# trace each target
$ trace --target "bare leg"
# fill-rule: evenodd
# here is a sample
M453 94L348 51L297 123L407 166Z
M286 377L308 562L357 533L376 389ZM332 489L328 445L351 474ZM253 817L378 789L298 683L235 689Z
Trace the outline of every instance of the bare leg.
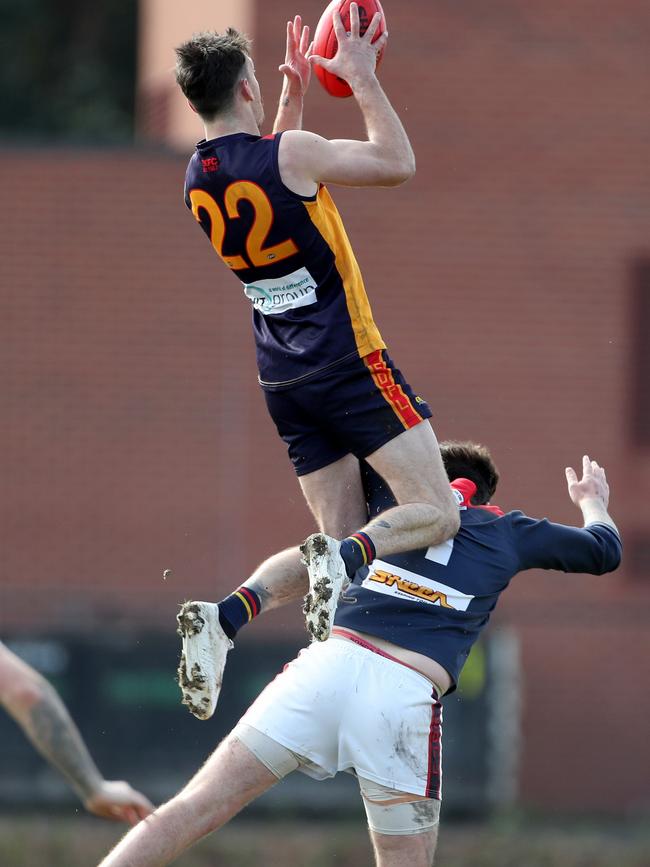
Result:
M222 826L252 800L260 795L279 780L235 737L231 734L223 741L201 769L182 791L131 830L101 863L99 867L164 867L201 838Z
M322 533L334 540L339 540L362 528L370 536L378 557L437 544L454 535L459 527L458 509L451 492L434 433L428 422L423 422L389 442L368 457L368 461L388 483L397 499L398 505L369 522L359 463L353 455L348 455L333 464L299 478L302 490ZM259 600L258 611L271 610L304 596L309 588L307 570L303 567L298 549L292 547L265 560L243 585L254 592ZM346 580L345 570L338 552L334 550L331 557L338 561L334 574L330 574L329 556L316 560L311 556L312 581L318 590L308 594L305 611L310 631L321 640L328 636L339 590L338 582ZM235 615L230 623L231 635L247 621L241 602L232 607ZM194 658L187 643L195 632L181 624L185 656ZM202 683L221 680L201 665ZM186 696L188 705L200 707L191 696ZM230 605L237 592L220 604ZM222 670L225 659L225 650L218 667ZM181 676L193 690L191 678ZM218 617L229 618L223 607ZM212 711L205 711L201 718L208 718ZM198 692L205 691L204 686L198 685ZM203 655L197 643L197 655ZM336 546L331 540L327 546Z
M309 585L307 569L301 561L300 549L296 546L278 553L270 557L259 566L243 586L251 589L259 596L262 606L262 612L272 610L290 602L303 597L307 592Z
M338 461L312 473L299 477L303 493L322 533L337 539L344 538L357 530L366 523L368 517L365 494L362 485L359 461L351 454Z
M437 827L417 835L390 835L378 833L374 831L369 831L375 854L376 867L403 867L407 865L411 867L432 867L435 854L438 828Z
M253 609L258 614L304 597L309 587L307 571L301 562L300 550L296 547L278 553L264 561L242 587L218 603L199 601L184 602L177 616L178 631L182 639L182 649L178 672L178 681L182 694L182 702L199 719L209 719L214 712L221 688L228 650L233 646L230 638L251 616ZM242 602L246 589L256 594ZM255 609L250 606L250 598L259 600ZM230 605L230 618L222 612ZM234 631L225 632L225 626Z
M430 425L425 421L384 445L368 458L368 462L387 481L399 504L367 523L367 509L358 460L352 454L322 469L299 478L303 492L321 532L336 539L344 538L361 528L370 535L379 556L438 544L454 535L459 525L458 509L451 492L435 435ZM297 547L280 552L264 561L244 584L259 595L263 610L271 610L305 595L308 589L308 577Z
M387 443L367 458L368 463L383 477L392 490L398 505L375 518L362 529L372 538L378 556L437 545L456 534L460 523L457 505L452 494L435 435L429 423L424 421Z
M315 640L324 641L329 637L339 596L349 576L374 556L382 556L438 544L455 535L460 525L458 509L451 491L435 436L429 424L423 422L387 443L368 457L368 462L390 485L398 502L397 506L368 523L366 498L361 481L359 463L350 455L335 464L301 478L301 486L312 511L321 526L321 533L310 536L301 547L309 570L310 589L303 608L308 630ZM340 545L340 539L352 534L360 525L367 535L365 540L359 536ZM336 522L328 518L329 514L337 514ZM329 520L331 529L325 528Z
M182 643L182 650L178 673L184 703L199 719L208 719L214 712L220 691L227 652L237 631L257 614L305 596L309 588L308 572L302 563L298 547L279 552L263 562L243 586L217 604L208 602L185 602L177 616ZM358 460L349 455L331 465L302 478L301 482L318 486L321 495L314 513L323 532L347 535L368 519ZM332 592L322 603L334 609L338 595L332 600ZM319 612L310 606L308 617L316 618ZM255 596L246 598L246 589L254 592Z
M319 527L320 531L335 538L342 538L354 532L367 521L367 510L358 461L354 456L349 455L331 465L300 478L301 486ZM300 549L296 546L273 555L263 562L243 585L255 591L262 601L262 611L268 611L303 597L309 588L308 573L301 560Z
M391 440L368 457L367 461L388 483L399 505L368 522L365 495L362 486L358 461L351 454L337 463L300 478L304 494L322 532L339 540L361 528L372 538L378 556L435 545L455 535L459 527L458 507L451 492L435 435L429 423L424 421Z

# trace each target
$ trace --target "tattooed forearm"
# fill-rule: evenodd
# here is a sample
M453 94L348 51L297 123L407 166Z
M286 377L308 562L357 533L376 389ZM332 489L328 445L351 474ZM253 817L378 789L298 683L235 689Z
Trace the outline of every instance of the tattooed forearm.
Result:
M57 693L47 682L44 686L42 698L29 709L25 722L25 730L37 750L66 776L75 790L84 801L100 787L102 777L88 752L79 732Z
M378 527L386 529L391 529L392 525L388 521L384 520L376 520L371 522L370 526Z
M297 92L285 81L283 86L273 127L273 133L282 132L291 129L302 129L303 96L301 92Z

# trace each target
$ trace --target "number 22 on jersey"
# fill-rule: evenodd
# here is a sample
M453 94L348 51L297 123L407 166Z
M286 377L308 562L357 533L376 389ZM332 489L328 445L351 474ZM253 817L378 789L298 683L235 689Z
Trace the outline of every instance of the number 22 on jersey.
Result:
M254 212L253 222L245 241L245 250L248 260L242 255L224 255L223 248L227 224L222 209L214 198L204 190L194 188L189 194L192 212L199 223L201 208L208 214L211 223L210 238L213 248L229 268L236 270L266 266L287 258L298 252L296 244L290 239L274 245L264 246L273 223L274 214L272 205L267 195L259 185L249 181L235 181L227 187L224 196L224 202L227 218L231 221L240 218L239 207L240 200L246 200L252 205Z

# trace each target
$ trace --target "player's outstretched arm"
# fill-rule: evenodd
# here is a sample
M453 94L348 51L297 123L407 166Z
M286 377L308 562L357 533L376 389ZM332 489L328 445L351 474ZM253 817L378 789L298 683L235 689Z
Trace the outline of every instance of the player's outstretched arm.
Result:
M283 84L278 109L273 128L274 133L281 132L291 129L301 129L304 96L308 88L311 75L311 65L308 56L314 44L309 44L309 26L302 26L301 15L296 15L293 21L287 21L286 49L284 62L278 69L284 75Z
M608 512L609 494L609 488L606 477L605 470L595 461L591 460L586 454L583 458L583 472L582 477L579 481L576 472L571 466L565 469L569 496L573 503L581 510L585 526L594 523L606 524L618 532L616 525Z
M615 571L621 563L622 545L617 528L608 511L609 491L604 470L586 455L583 457L582 478L578 479L577 472L568 466L565 471L570 499L581 511L584 524L582 528L552 522L546 519L538 520L529 517L520 512L509 513L514 540L519 558L519 571L532 568L555 569L570 573L583 573L599 575Z
M35 748L66 777L88 810L95 815L134 824L151 813L153 807L145 796L131 788L125 781L105 781L91 757L79 732L57 692L41 675L0 644L0 703L21 727Z
M284 183L301 194L314 191L314 185L322 182L350 186L393 186L401 184L415 173L415 158L405 129L382 89L375 72L377 54L384 46L388 36L386 31L373 43L372 41L381 20L381 14L377 12L363 36L359 36L359 16L357 4L350 5L350 35L346 34L339 13L333 13L333 21L339 48L332 60L311 54L310 60L347 81L351 88L363 115L367 132L367 141L343 140L327 140L313 133L293 131L283 137L279 152L280 170Z

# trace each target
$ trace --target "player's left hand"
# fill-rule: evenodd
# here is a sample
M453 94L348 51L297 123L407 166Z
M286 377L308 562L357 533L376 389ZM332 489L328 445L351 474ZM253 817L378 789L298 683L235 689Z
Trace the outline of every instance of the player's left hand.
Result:
M302 26L301 15L296 15L293 21L287 22L286 54L284 63L279 67L279 71L286 76L290 88L303 95L307 91L311 74L311 64L307 58L313 48L313 42L309 44L309 26Z
M316 63L332 74L341 78L354 88L375 75L377 60L388 40L388 32L384 31L376 40L374 38L382 19L380 11L375 13L363 35L360 34L360 20L358 3L351 2L349 9L350 32L346 33L339 10L334 10L332 14L332 23L337 41L337 51L332 59L310 53L310 62Z
M584 500L593 499L599 500L607 509L609 498L609 487L604 470L597 462L590 459L588 455L583 456L582 479L578 480L577 474L573 468L569 467L565 469L569 495L573 503L579 507Z
M94 815L116 821L124 821L134 825L149 815L155 809L147 798L123 781L108 781L104 780L96 792L87 798L84 803L85 808Z

